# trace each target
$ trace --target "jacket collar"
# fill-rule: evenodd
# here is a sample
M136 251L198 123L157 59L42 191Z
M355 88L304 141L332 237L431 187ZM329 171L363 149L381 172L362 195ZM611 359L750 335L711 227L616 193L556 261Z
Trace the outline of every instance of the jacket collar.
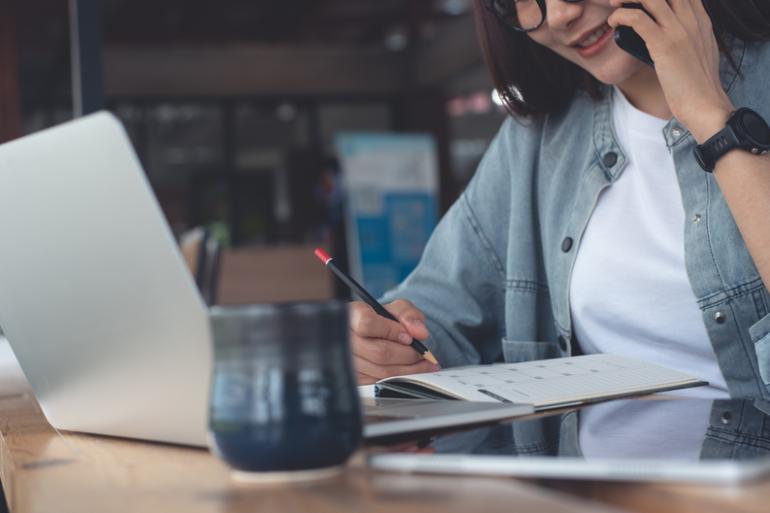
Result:
M604 84L601 89L602 97L593 104L593 140L595 153L598 164L603 170L609 182L613 182L619 177L628 159L617 142L617 138L614 132L612 120L612 87ZM746 51L746 43L738 37L726 34L724 40L730 54L737 67L733 68L725 54L720 54L720 80L725 91L729 92L739 75ZM670 147L688 134L682 127L678 136L672 134L672 130L679 124L677 120L672 118L663 130Z

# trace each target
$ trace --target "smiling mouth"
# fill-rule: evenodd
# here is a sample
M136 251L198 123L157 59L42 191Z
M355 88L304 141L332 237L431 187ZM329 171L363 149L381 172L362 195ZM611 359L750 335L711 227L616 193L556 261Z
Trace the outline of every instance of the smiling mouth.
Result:
M600 26L592 32L577 43L570 46L583 49L591 46L601 39L602 36L612 29L606 22Z

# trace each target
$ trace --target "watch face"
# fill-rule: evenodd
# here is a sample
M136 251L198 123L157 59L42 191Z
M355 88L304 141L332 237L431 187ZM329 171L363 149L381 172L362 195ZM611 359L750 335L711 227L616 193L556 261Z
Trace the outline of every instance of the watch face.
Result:
M762 149L770 149L770 129L764 119L754 112L749 109L744 110L740 119L741 124L747 136Z

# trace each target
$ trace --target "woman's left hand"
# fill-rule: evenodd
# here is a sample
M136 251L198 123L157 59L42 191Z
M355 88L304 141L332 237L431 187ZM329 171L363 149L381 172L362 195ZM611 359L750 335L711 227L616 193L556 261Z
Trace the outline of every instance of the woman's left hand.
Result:
M719 72L719 50L713 31L711 21L701 0L637 0L655 19L638 9L621 8L622 0L610 0L611 6L620 7L607 19L610 26L624 25L633 28L644 40L655 65L655 69L665 97L673 115L688 128L698 142L702 143L724 126L728 116L735 109L722 87Z

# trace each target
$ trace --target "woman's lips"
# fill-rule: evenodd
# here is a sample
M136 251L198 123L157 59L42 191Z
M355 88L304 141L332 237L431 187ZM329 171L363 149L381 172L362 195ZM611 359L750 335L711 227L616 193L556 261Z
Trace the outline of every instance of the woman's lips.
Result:
M598 53L604 48L608 41L612 39L615 31L614 29L610 28L610 30L607 30L595 43L588 47L582 48L577 46L576 48L579 54L583 57L587 58L592 56Z

